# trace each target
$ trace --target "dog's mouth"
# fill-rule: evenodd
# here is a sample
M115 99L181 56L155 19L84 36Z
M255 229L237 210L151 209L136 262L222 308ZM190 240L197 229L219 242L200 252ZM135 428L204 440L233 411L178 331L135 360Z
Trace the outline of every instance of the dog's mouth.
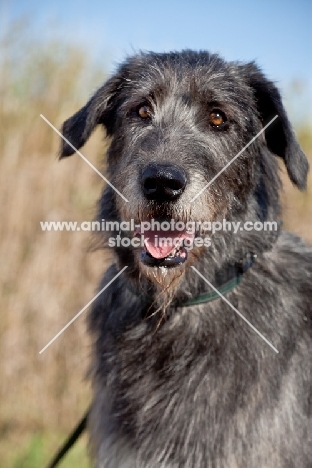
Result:
M141 250L140 260L144 264L151 267L162 267L169 268L176 267L184 263L188 257L188 251L191 247L195 236L195 234L184 231L183 232L175 230L166 231L162 230L149 230L142 233L137 229L134 236L142 236L144 239L144 245Z

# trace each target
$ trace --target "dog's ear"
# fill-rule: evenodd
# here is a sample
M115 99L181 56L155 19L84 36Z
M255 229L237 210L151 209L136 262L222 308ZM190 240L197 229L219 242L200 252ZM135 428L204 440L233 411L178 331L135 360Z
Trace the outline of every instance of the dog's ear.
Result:
M69 141L62 140L59 158L70 156L75 153L75 149L77 150L85 144L92 132L98 124L104 124L108 135L113 134L115 109L118 91L121 87L121 83L122 79L119 75L115 75L104 84L78 112L64 122L60 133Z
M264 126L273 118L278 114L278 118L265 130L265 137L269 150L283 159L289 176L291 180L299 189L303 190L306 188L309 166L307 158L299 146L283 105L279 91L273 83L266 78L254 63L250 63L245 66L246 75L250 85L253 88L258 110Z

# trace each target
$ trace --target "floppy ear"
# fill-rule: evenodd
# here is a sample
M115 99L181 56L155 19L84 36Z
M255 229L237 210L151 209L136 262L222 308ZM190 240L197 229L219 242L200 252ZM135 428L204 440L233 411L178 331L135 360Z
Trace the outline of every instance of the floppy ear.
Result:
M64 122L61 131L62 135L72 144L70 145L62 138L60 153L60 159L69 156L75 153L75 149L77 150L84 145L97 125L102 123L106 128L107 134L110 135L113 133L114 121L114 112L116 105L116 98L118 91L121 86L121 80L119 76L115 75L104 84L92 97L87 104L71 117Z
M264 126L273 118L278 114L278 118L265 130L265 137L269 150L283 159L289 176L291 180L299 189L303 190L306 188L309 166L307 158L301 149L297 141L283 106L280 94L276 86L263 75L254 63L249 63L245 68L250 85L253 88L258 110Z

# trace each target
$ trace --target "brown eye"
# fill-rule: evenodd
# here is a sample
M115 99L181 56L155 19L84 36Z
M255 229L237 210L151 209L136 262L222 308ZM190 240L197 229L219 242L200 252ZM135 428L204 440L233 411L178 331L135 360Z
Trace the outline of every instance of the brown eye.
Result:
M152 112L152 111L151 107L147 105L143 105L138 108L138 114L142 119L146 119L150 117Z
M226 120L226 118L222 111L217 110L213 110L209 115L209 120L210 124L214 127L220 127Z

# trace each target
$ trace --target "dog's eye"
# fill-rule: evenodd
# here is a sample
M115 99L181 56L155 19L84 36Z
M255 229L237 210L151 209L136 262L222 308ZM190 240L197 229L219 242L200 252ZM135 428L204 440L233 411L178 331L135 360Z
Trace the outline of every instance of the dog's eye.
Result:
M224 124L226 120L226 118L225 114L221 111L217 110L213 110L209 115L209 120L210 124L214 127L218 127L218 128Z
M150 117L152 113L152 111L151 107L147 105L143 105L138 108L138 114L142 119L146 119Z

